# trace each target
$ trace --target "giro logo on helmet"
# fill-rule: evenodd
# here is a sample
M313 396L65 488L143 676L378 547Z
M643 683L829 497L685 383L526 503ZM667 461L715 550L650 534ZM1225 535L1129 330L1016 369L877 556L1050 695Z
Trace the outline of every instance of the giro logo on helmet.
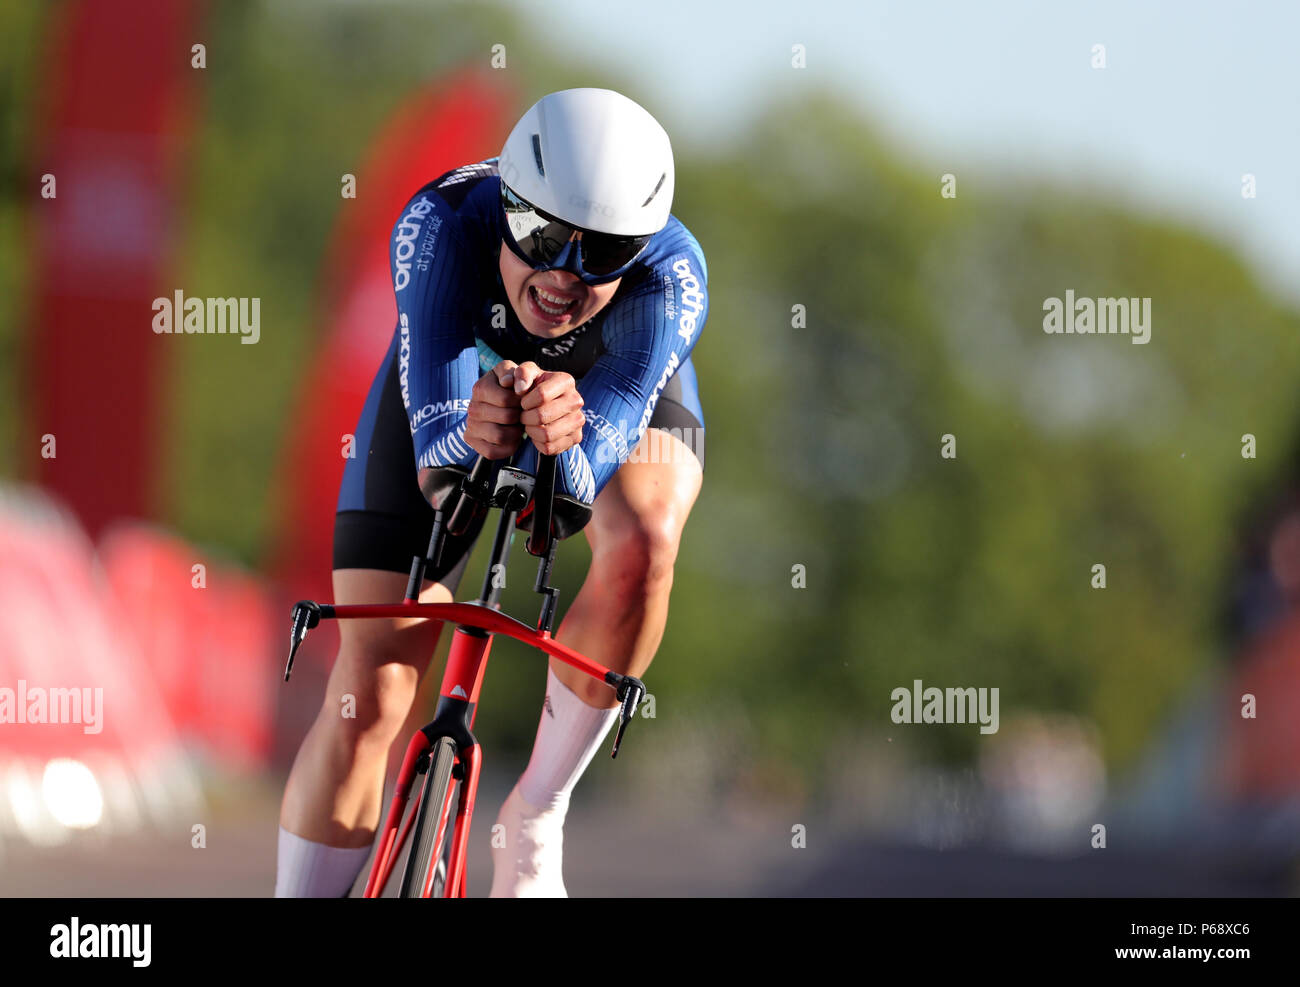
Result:
M615 217L616 211L612 206L596 202L574 193L569 196L569 200L570 204L580 209L590 212L594 212L611 219Z

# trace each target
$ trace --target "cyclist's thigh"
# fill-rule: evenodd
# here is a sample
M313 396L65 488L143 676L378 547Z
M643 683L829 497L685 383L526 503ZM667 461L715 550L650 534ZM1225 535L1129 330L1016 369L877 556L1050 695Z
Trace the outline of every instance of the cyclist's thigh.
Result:
M373 667L394 662L409 666L414 670L416 680L422 676L437 645L441 622L410 618L384 619L338 620L340 635L340 655L346 663ZM334 601L340 604L353 604L400 601L404 595L408 577L395 572L371 569L338 569L333 572ZM422 603L452 602L453 593L445 584L426 581L420 597Z
M704 428L698 399L693 368L688 361L663 390L646 431L628 459L609 481L594 503L592 519L586 530L594 549L602 536L627 534L630 527L637 532L664 535L675 544L702 485L704 453Z

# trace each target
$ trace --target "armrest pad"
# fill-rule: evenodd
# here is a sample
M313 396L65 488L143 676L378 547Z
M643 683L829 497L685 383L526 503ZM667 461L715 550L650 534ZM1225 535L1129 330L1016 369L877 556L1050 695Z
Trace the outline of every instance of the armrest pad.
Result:
M557 492L554 496L553 505L553 526L555 537L562 540L582 530L590 520L592 513L592 507L569 495ZM519 530L532 532L533 511L530 506L527 514L519 519L516 526Z

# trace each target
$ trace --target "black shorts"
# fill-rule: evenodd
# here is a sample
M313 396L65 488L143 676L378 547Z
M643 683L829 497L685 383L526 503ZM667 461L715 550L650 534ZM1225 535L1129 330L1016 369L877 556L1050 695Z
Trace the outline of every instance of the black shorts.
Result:
M356 432L356 458L347 461L341 486L334 532L333 569L363 568L408 573L414 556L426 551L435 513L419 489L411 435L400 391L396 335L368 395ZM704 466L704 434L693 371L689 359L662 390L648 426L691 437L686 444ZM446 538L438 567L426 571L426 577L456 591L482 523L481 519L463 535Z

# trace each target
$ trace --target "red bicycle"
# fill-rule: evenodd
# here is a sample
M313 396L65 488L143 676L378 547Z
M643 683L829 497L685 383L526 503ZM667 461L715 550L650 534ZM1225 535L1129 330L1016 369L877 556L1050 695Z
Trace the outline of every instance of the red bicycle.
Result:
M455 503L444 525L444 510L436 509L428 550L414 557L404 601L399 604L334 605L301 600L293 607L290 651L284 676L288 682L295 655L308 631L324 619L423 617L455 625L434 720L415 733L407 747L386 821L377 836L378 848L363 897L381 897L413 826L415 835L399 891L401 897L466 897L466 849L483 756L471 730L493 636L501 633L520 640L610 685L622 705L611 757L616 757L627 726L646 692L642 680L611 671L551 637L559 590L549 585L558 541L554 512L555 456L541 456L535 477L511 464L494 470L494 464L480 456L471 470L448 473ZM436 565L446 534L461 534L491 507L502 511L479 599L470 603L421 604L418 599L427 566ZM540 559L534 590L544 597L536 628L499 611L500 582L492 577L507 564L516 521L532 521L526 550ZM412 812L406 810L418 775L425 779ZM453 795L458 791L457 809L450 841L447 837Z

